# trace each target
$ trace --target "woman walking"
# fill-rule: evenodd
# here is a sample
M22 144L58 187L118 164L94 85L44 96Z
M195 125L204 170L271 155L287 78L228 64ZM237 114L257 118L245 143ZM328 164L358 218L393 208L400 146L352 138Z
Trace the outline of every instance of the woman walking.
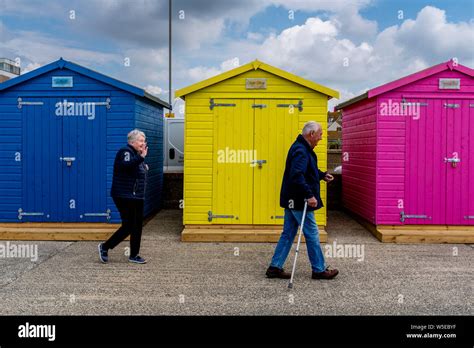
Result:
M145 133L135 129L128 134L128 144L118 151L115 158L114 165L111 195L120 213L122 224L120 228L104 243L100 243L98 247L100 260L103 264L108 262L108 250L114 248L128 236L130 235L130 252L129 261L134 263L143 264L147 261L139 256L139 252L141 240L146 183L148 167L144 162L148 152Z

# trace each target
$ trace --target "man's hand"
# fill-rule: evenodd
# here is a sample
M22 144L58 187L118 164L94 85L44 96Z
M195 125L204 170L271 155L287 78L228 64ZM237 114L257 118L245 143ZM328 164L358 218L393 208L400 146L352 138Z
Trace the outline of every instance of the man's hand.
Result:
M325 176L325 177L326 178L322 179L328 183L332 181L333 179L334 181L334 177L330 174L328 172Z
M307 202L310 207L315 207L313 208L317 207L318 203L315 197L314 196L310 198L307 201Z

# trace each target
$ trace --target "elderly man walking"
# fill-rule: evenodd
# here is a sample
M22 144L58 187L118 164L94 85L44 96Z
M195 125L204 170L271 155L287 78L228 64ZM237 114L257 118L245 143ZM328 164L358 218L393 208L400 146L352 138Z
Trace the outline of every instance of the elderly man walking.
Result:
M144 162L148 152L145 134L139 130L135 129L128 134L128 144L119 150L116 155L114 165L111 195L120 213L122 224L120 228L105 242L98 245L100 262L108 263L108 250L115 247L130 234L130 250L129 261L133 263L143 264L147 261L138 255L140 247L142 230L144 204L148 166Z
M329 182L333 180L333 176L325 172L320 171L317 166L317 157L313 150L322 138L322 128L320 124L314 121L310 121L305 124L301 134L297 138L290 148L287 156L280 196L280 206L285 209L283 231L277 245L269 268L266 273L267 278L274 278L289 279L292 275L284 271L283 266L287 258L302 219L304 203L306 199L308 204L303 230L306 242L308 254L312 269L312 279L333 279L338 273L338 269L331 270L326 267L324 257L320 245L318 228L314 216L314 210L324 207L320 195L320 179Z

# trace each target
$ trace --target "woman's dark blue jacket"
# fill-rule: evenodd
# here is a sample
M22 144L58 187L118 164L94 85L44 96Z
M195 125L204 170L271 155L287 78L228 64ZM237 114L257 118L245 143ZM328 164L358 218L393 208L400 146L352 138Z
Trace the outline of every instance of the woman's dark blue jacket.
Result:
M111 192L112 197L132 199L145 199L146 182L147 172L143 157L130 145L127 145L119 150L116 155L114 163L113 176Z

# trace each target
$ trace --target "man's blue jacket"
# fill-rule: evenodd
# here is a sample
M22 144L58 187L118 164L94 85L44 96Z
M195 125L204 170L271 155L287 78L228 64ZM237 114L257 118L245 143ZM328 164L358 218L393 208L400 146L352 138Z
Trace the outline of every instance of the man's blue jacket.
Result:
M313 211L323 207L323 203L320 194L320 180L324 179L326 173L319 170L317 164L317 157L304 137L300 134L290 148L288 152L281 190L280 197L280 207L298 210L303 210L304 206L304 199L308 199L314 196L318 203L317 207L307 207L307 211Z

